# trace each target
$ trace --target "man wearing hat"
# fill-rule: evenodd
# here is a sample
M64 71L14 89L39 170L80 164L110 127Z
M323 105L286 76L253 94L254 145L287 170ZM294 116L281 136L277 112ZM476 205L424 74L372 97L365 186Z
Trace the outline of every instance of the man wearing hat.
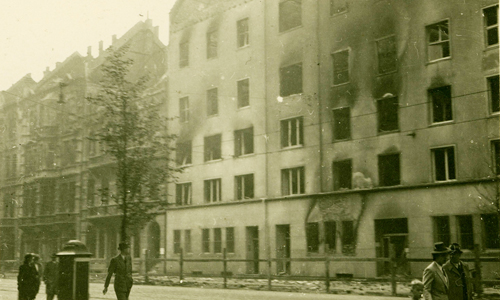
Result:
M463 252L460 248L460 245L457 243L453 243L450 247L451 252L450 255L450 260L444 264L443 268L445 272L449 279L449 292L448 290L449 299L458 300L472 300L472 284L471 275L468 266L461 261L460 258Z
M104 287L103 294L107 293L108 288L112 275L115 274L114 287L115 293L118 300L128 300L131 289L133 284L132 273L132 265L131 258L129 254L129 244L125 242L120 242L118 249L120 250L120 254L115 257L111 259Z
M445 246L443 242L439 242L434 244L434 250L432 253L433 258L433 262L424 270L423 275L423 281L424 287L423 294L425 300L455 300L451 298L448 298L448 294L449 280L446 274L443 269L443 266L446 262L450 253L450 249Z
M47 300L52 300L57 293L58 283L58 267L57 256L54 252L51 256L51 261L50 261L46 264L44 273L43 274L43 279L45 283L46 287Z

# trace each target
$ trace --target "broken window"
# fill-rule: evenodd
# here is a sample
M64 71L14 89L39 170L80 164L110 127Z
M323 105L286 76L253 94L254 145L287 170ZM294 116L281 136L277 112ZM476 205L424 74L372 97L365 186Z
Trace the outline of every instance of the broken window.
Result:
M379 180L379 186L392 186L400 184L400 154L389 154L387 155L379 155L378 158Z
M301 145L303 145L303 118L301 117L294 118L281 121L281 144L282 148L291 147Z
M250 19L247 18L237 21L237 41L238 47L243 47L249 45L249 20Z
M337 85L349 82L349 50L344 50L335 53L332 55L333 61L333 85Z
M206 161L210 161L214 160L221 159L221 134L211 136L207 137L204 138L204 160Z
M488 82L489 98L490 98L491 108L492 112L499 112L500 110L500 97L499 93L500 93L499 79L499 75L498 75L487 78Z
M192 191L191 184L189 181L188 183L184 183L176 184L176 204L179 205L190 205L192 202Z
M500 237L499 218L498 214L482 214L481 217L483 223L484 241L484 245L486 249L500 249Z
M457 216L458 225L459 229L459 238L460 242L459 243L463 249L468 249L472 250L474 246L473 229L473 225L472 216L470 215L464 215L462 216Z
M389 72L396 71L397 67L396 63L397 61L397 57L395 37L391 36L377 41L376 43L377 47L378 63L378 71L381 75Z
M227 228L226 229L226 249L227 253L235 253L235 240L234 227L229 227Z
M174 253L176 254L180 254L181 252L181 230L174 230L174 244L173 242L174 249Z
M179 46L179 67L181 68L185 67L189 65L189 43L187 42L181 42Z
M451 241L450 229L449 218L448 216L435 216L437 217L433 217L434 223L434 232L435 242L442 242L446 245L450 245Z
M280 68L280 96L284 97L296 94L301 94L303 90L302 89L302 63L292 65Z
M333 140L344 140L350 138L350 107L343 107L345 108L333 109Z
M492 154L493 156L493 161L494 171L496 175L500 175L500 140L493 140L491 143Z
M250 101L249 94L249 79L244 79L237 82L238 105L238 108L246 107L249 106L249 99Z
M202 252L205 253L209 253L210 251L210 229L202 229Z
M351 189L352 187L352 160L348 159L348 160L337 161L333 162L332 170L333 168L333 174L334 190Z
M214 233L214 253L222 253L222 232L221 228L215 228L213 229Z
M235 176L236 192L236 200L250 199L254 198L254 175L252 174L249 174L245 175Z
M217 53L218 35L218 31L216 30L211 30L213 31L209 31L206 36L207 48L207 58L212 58L217 57Z
M318 252L319 250L319 228L318 223L314 222L316 223L307 223L306 226L306 230L307 248L307 252Z
M442 87L429 90L429 94L432 105L432 119L434 123L443 122L448 121L453 119L452 108L451 86L446 86Z
M187 142L178 143L176 149L176 159L177 165L190 165L192 162L192 145L191 141L185 141Z
M388 98L382 99L377 101L378 123L378 131L381 132L394 131L399 129L398 120L398 113L399 105L397 97Z
M486 38L487 46L497 45L499 43L498 22L498 11L499 5L494 5L496 6L489 7L484 9L483 12Z
M337 236L336 222L334 221L328 221L324 223L325 243L327 248L326 251L332 251L332 252L336 250L336 234Z
M184 97L179 99L179 110L180 122L184 123L189 121L189 116L190 118L189 111L189 97Z
M212 88L214 89L207 90L207 115L209 116L218 114L218 89L216 88Z
M235 156L237 157L243 155L250 154L254 152L253 146L253 127L245 129L235 131Z
M284 169L281 171L282 179L282 195L286 196L287 195L292 195L305 194L305 172L304 167L299 167L297 168Z
M184 233L184 251L187 253L192 253L191 240L191 230L185 230Z
M456 178L454 147L446 147L442 148L432 149L434 161L435 181L444 181L457 179Z
M342 13L347 11L348 9L348 4L347 0L330 0L330 15L334 15Z
M282 0L279 5L279 31L282 32L289 30L296 27L301 26L301 0Z
M354 222L352 221L342 221L342 252L345 254L351 254L354 252L355 240Z
M437 60L443 58L450 57L450 47L449 28L449 24L448 19L444 21L440 22L426 27L428 42L428 60L431 61Z
M204 183L204 195L205 201L206 203L217 202L221 201L221 179L220 178L218 179L205 180Z

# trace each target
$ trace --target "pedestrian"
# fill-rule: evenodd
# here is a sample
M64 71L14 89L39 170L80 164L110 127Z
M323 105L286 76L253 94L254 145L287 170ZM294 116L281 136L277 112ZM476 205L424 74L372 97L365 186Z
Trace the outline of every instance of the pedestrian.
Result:
M133 284L132 273L132 262L129 253L130 248L129 244L125 242L121 242L118 247L120 254L116 256L111 259L104 287L103 294L107 293L108 288L112 275L115 274L114 287L115 293L118 300L128 300L131 289Z
M57 295L58 285L58 271L59 273L58 267L57 256L54 252L51 256L51 261L50 261L46 264L43 276L43 279L45 283L46 287L47 300L53 300L54 296Z
M432 253L433 258L433 262L424 270L423 275L423 281L424 287L423 294L425 300L449 300L448 295L448 291L449 281L446 274L443 270L443 266L449 258L450 249L445 246L443 242L439 242L434 244L434 249Z
M450 284L448 293L449 299L458 300L472 300L472 278L468 266L461 261L461 256L463 252L460 248L460 245L457 243L453 243L450 247L451 252L450 255L450 260L444 264L443 268L445 272L449 279Z
M34 300L38 292L38 274L36 268L34 264L33 255L29 253L24 256L24 260L23 264L19 267L19 271L17 281L18 279L18 286L19 300Z
M37 294L38 294L41 283L43 276L43 269L42 264L40 260L40 256L38 254L34 253L32 253L33 260L34 266L37 272L37 281L36 290Z

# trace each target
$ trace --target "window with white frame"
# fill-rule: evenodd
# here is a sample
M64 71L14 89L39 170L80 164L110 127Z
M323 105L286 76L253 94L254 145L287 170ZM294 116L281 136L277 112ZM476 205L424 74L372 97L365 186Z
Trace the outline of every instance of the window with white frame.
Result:
M190 205L192 202L192 191L191 184L189 181L188 183L184 183L176 184L176 204L179 205Z
M184 97L179 99L179 110L180 122L184 123L189 121L189 116L190 118L189 111L189 97Z
M216 179L204 180L204 198L206 203L220 202L221 200L221 179L220 178Z
M296 146L303 145L303 117L298 117L296 118L287 119L281 121L281 144L282 148L284 148Z
M253 132L253 127L252 127L244 129L235 131L234 136L235 134L235 154L233 154L237 157L248 154L252 154L254 151L254 146L253 139L254 141Z
M239 200L250 199L254 198L254 175L252 174L245 174L247 175L243 175L235 176L235 181L236 199Z
M336 85L343 84L349 82L349 50L344 50L332 54L333 64L333 84Z
M305 194L305 172L304 167L300 167L296 168L285 169L281 170L282 184L282 195L286 196L287 195L292 195Z
M250 19L247 18L237 21L237 44L239 48L249 45L249 20Z
M433 61L444 58L451 57L450 47L449 21L446 20L441 22L430 25L426 27L428 44L428 60Z
M498 13L499 5L496 5L483 9L484 22L485 30L486 42L486 46L496 45L499 43L498 20Z
M454 146L449 146L451 147L447 147L432 149L432 154L434 162L434 177L435 181L441 181L456 180L455 155Z

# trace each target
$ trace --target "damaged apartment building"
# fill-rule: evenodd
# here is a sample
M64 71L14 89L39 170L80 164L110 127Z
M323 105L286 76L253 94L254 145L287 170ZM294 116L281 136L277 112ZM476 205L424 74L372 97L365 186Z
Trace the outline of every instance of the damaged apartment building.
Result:
M465 258L472 258L474 244L479 245L482 257L500 254L498 205L499 135L498 2L491 0L456 2L440 0L405 1L385 0L276 1L228 0L197 1L178 0L170 14L168 114L177 117L174 128L178 134L177 160L186 170L171 187L173 207L167 211L166 258L179 258L181 250L185 258L221 258L225 248L229 259L246 259L251 261L229 263L228 270L234 274L266 274L268 265L258 259L315 258L330 256L332 272L352 274L356 277L376 277L389 273L388 264L371 261L348 262L348 258L397 258L399 273L420 277L436 241L461 243ZM272 274L319 275L325 272L320 262L296 262L283 260L272 264ZM221 263L191 262L183 266L186 273L220 274ZM488 263L483 266L483 278L497 278L498 264ZM168 266L168 272L177 272L178 264ZM404 258L416 259L408 263Z

